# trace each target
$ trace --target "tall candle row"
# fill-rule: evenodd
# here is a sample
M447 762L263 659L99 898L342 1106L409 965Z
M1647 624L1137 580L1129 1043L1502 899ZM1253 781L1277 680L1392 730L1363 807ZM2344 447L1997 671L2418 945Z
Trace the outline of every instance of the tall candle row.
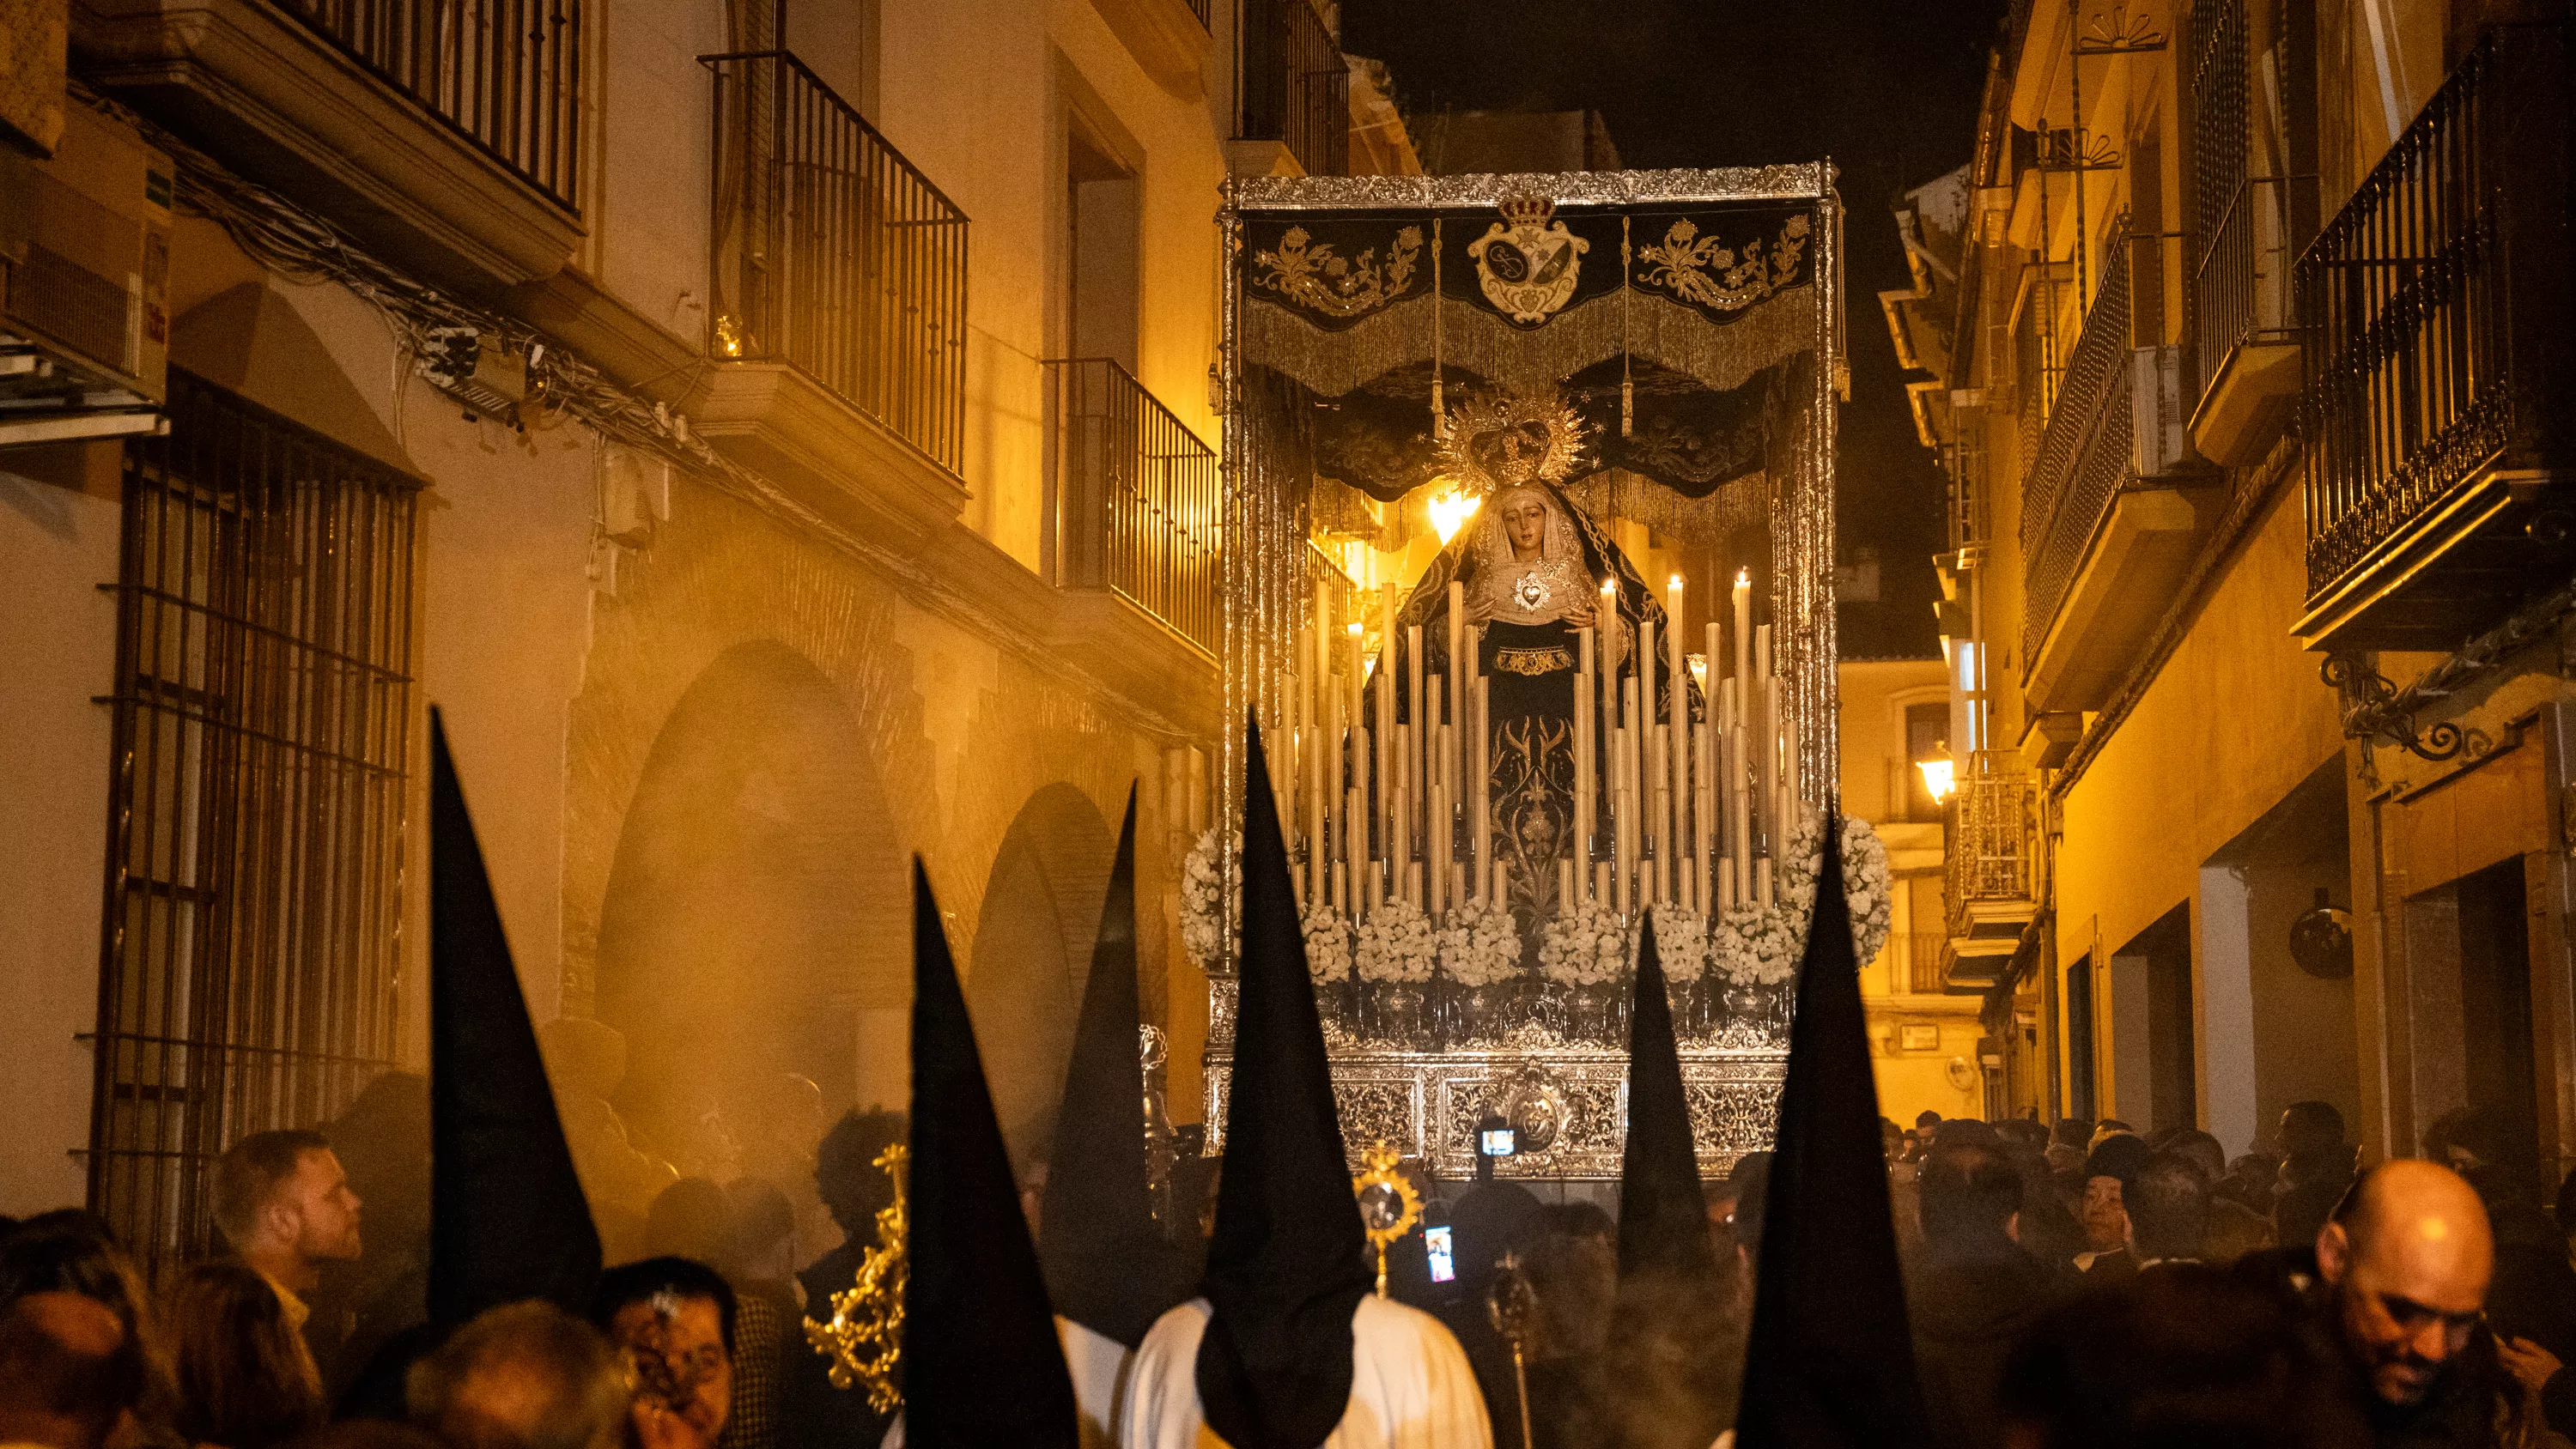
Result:
M1773 900L1772 860L1797 812L1797 785L1781 742L1782 702L1770 625L1754 623L1749 575L1739 573L1730 597L1731 637L1714 618L1703 629L1702 710L1691 710L1681 578L1668 582L1663 627L1644 619L1631 635L1619 619L1616 583L1604 584L1592 624L1577 630L1573 677L1571 834L1555 863L1554 893L1567 904L1593 904L1624 915L1667 901L1700 913ZM1480 665L1460 583L1450 582L1444 641L1418 623L1399 627L1397 592L1389 585L1376 598L1382 661L1402 666L1370 671L1367 631L1357 619L1337 629L1326 597L1296 634L1293 676L1285 692L1294 744L1278 770L1284 817L1306 846L1294 876L1301 906L1321 901L1358 920L1399 899L1437 915L1464 902L1508 901L1513 883L1493 855L1491 810L1490 681ZM1446 669L1429 667L1434 642L1446 643Z

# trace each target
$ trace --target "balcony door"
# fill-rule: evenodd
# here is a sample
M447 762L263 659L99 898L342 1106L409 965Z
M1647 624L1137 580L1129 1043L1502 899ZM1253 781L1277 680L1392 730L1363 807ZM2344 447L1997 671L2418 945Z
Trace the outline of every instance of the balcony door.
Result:
M2113 1057L2111 1113L2143 1133L2197 1127L2198 1083L2190 906L2186 903L2174 907L2112 956L2111 1040Z
M1066 334L1072 358L1110 358L1132 374L1137 370L1140 293L1140 184L1135 172L1115 159L1109 148L1076 123L1069 131L1067 154Z

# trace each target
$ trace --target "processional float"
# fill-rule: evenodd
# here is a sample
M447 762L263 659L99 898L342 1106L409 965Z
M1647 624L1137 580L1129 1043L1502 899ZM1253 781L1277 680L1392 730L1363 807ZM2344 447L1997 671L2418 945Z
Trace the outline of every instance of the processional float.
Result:
M1262 720L1351 1151L1385 1142L1451 1176L1473 1168L1478 1124L1497 1117L1518 1131L1507 1176L1615 1179L1624 1124L1627 967L1647 912L1674 987L1699 1157L1710 1171L1769 1141L1785 1061L1788 987L1812 894L1816 808L1835 794L1834 409L1842 379L1838 200L1830 166L1448 177L1252 178L1233 182L1225 209L1225 665L1229 718ZM1212 979L1205 1107L1212 1151L1222 1137L1234 1004L1235 853L1213 829L1190 860L1184 931ZM1219 820L1241 820L1240 739L1227 743Z

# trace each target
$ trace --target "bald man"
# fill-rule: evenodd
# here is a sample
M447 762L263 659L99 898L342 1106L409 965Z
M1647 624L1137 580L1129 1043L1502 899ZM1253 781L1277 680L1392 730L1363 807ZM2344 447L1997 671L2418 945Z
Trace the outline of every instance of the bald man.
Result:
M2367 1411L2380 1446L2500 1446L2524 1443L2527 1399L2500 1363L2482 1318L2495 1260L2493 1238L2483 1206L2471 1185L2447 1168L2419 1160L2395 1160L2368 1172L2315 1239L2315 1258L2323 1304L2352 1367L2368 1384Z

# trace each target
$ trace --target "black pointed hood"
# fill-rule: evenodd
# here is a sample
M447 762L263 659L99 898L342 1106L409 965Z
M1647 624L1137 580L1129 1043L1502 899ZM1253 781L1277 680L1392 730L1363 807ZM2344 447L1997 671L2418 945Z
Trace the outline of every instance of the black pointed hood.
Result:
M925 872L915 859L915 990L911 1033L912 1081L908 1262L903 1350L906 1440L919 1449L1075 1449L1079 1442L1076 1400L942 921Z
M1631 1020L1628 1119L1622 1171L1618 1250L1620 1275L1708 1275L1717 1267L1708 1231L1705 1199L1695 1157L1691 1121L1681 1075L1665 977L1659 962L1651 911L1644 926L1635 976L1635 997Z
M1207 1424L1234 1449L1316 1449L1347 1411L1353 1380L1353 1314L1374 1281L1353 1193L1278 815L1258 726L1248 727L1238 1008L1220 1191L1203 1290L1214 1310L1199 1352L1194 1373Z
M1841 855L1839 819L1828 809L1815 906L1798 981L1798 997L1763 1220L1762 1248L1737 1434L1740 1449L1859 1449L1930 1442L1930 1431L1916 1371L1895 1239Z
M1133 1349L1162 1313L1182 1299L1171 1246L1152 1216L1150 1173L1145 1146L1144 1075L1141 1057L1135 898L1136 793L1131 789L1074 1040L1044 1191L1039 1247L1049 1293L1058 1314Z
M541 1297L578 1314L585 1310L602 1265L601 1245L569 1151L488 876L437 709L430 717L430 1000L432 1205L428 1309L432 1323L451 1327L501 1303Z

